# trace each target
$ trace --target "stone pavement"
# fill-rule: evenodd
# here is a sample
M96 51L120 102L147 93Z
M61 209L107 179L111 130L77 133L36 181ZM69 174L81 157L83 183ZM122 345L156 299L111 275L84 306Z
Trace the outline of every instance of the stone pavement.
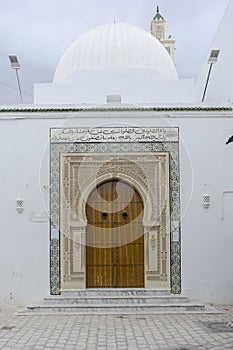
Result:
M218 350L233 349L233 329L226 328L226 324L233 319L233 313L230 307L221 314L158 314L154 315L150 314L118 315L74 315L64 316L60 315L46 316L47 315L39 316L34 315L30 316L21 316L17 315L16 309L2 309L0 312L0 349L9 350L17 350L21 349L26 350L33 349L37 350L44 349L48 350L57 349L65 349L69 350L76 349L80 350L85 349L92 350L99 349L122 349L134 350L138 349L189 350L205 349Z

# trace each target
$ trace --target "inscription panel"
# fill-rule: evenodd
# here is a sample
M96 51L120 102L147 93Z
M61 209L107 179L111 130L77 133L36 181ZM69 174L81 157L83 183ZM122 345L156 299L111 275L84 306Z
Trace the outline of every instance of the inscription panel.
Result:
M113 128L57 128L51 129L51 142L65 143L70 142L77 142L81 143L85 142L152 142L178 142L178 128L137 128L127 127L121 128L115 127Z

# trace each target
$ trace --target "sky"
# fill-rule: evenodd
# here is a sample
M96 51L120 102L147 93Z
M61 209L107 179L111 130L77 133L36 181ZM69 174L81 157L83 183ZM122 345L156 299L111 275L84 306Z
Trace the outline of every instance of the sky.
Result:
M179 78L196 78L209 52L211 44L229 0L97 0L19 0L0 0L0 104L19 104L20 100L15 71L11 69L8 55L16 54L21 66L19 73L24 103L33 103L33 83L51 82L57 65L64 51L83 33L96 26L108 23L119 22L126 22L141 27L149 32L151 21L156 11L156 6L160 5L160 12L166 20L166 32L167 36L171 35L176 41L176 53L175 60Z

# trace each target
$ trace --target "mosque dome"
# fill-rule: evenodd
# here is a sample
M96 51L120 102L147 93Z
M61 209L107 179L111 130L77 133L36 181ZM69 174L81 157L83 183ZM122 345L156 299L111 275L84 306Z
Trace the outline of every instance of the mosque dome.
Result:
M64 53L56 69L53 81L57 83L62 82L75 80L76 73L82 71L90 70L143 69L152 70L156 75L157 79L166 80L173 79L177 79L177 73L173 62L167 51L157 39L144 30L135 26L123 23L116 23L99 26L92 29L80 36Z

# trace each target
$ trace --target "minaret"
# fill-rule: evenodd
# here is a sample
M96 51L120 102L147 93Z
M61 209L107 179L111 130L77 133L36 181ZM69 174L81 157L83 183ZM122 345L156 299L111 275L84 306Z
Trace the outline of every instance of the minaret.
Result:
M170 55L173 61L174 61L175 41L176 40L171 39L171 36L169 36L166 40L165 35L165 24L166 22L164 18L160 13L159 8L159 6L157 6L157 10L156 14L153 19L151 23L151 34L161 42L161 43L166 49Z

